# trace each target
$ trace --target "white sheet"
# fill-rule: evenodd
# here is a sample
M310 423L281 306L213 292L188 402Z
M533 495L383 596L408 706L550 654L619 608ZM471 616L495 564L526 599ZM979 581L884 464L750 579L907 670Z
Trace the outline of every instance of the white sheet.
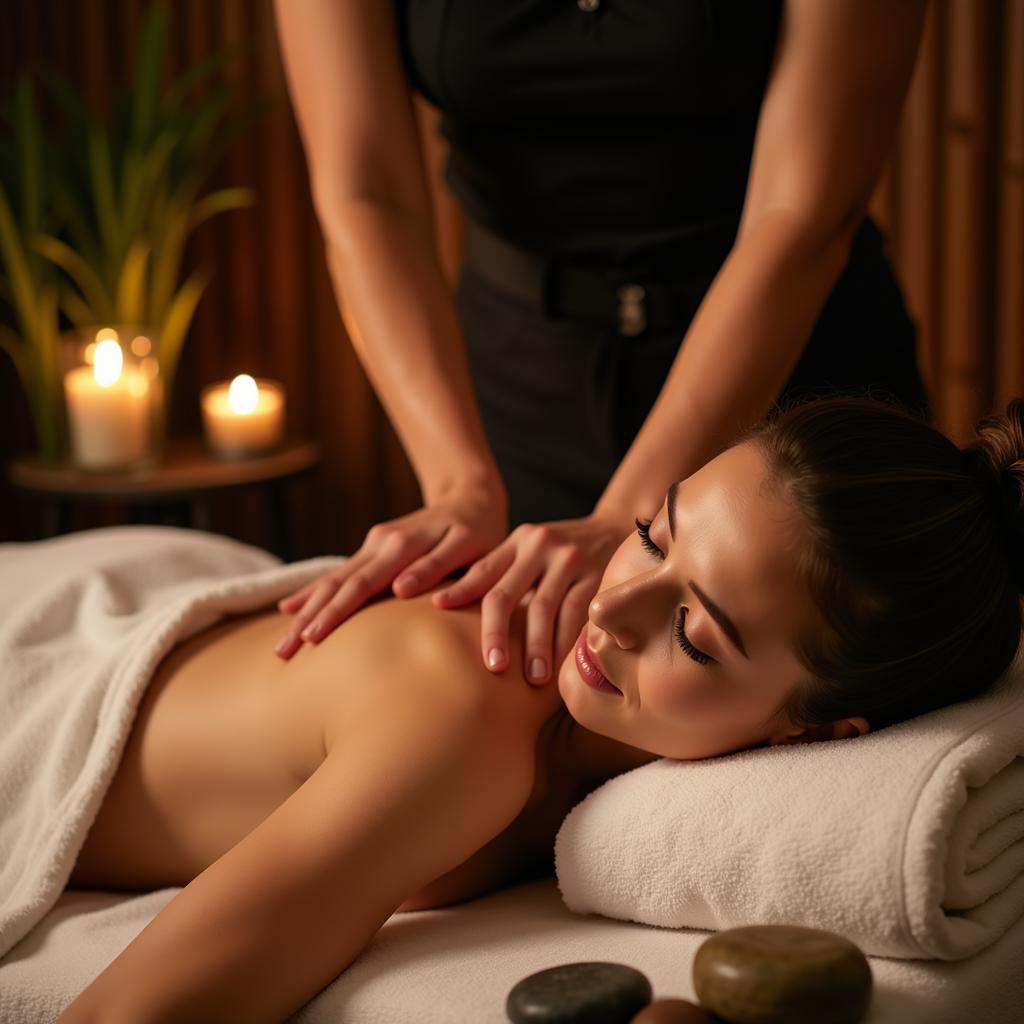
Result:
M508 1024L503 1002L514 983L529 974L557 964L586 960L609 960L632 965L649 976L656 997L695 998L690 974L693 955L710 932L686 929L675 931L571 913L562 902L553 878L505 890L455 908L393 915L361 957L291 1019L299 1024ZM179 890L172 888L137 896L67 891L29 936L0 961L0 1023L49 1024ZM1020 1024L1024 1017L1024 919L981 954L955 963L869 957L874 980L874 997L865 1024Z

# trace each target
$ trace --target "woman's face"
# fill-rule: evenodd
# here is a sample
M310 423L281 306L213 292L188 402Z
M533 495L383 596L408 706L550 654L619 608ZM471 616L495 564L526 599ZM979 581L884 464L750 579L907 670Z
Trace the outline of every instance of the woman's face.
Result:
M770 743L791 742L802 731L786 721L767 722L781 700L805 675L794 650L797 631L815 615L809 594L796 573L797 555L805 536L801 520L785 499L762 486L766 470L756 446L746 443L730 448L672 488L648 530L649 545L639 531L626 538L608 564L575 651L568 654L559 671L558 688L570 713L583 727L637 748L672 758L697 759ZM618 693L595 689L585 683L578 662L583 644L582 659L593 658Z

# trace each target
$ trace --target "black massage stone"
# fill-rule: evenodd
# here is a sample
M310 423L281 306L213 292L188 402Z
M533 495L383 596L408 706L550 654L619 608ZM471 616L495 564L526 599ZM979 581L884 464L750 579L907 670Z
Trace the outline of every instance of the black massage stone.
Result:
M540 971L521 980L511 989L506 1002L506 1013L513 1024L628 1024L636 1013L650 1002L653 989L644 973L625 965L608 962L580 962L561 965Z
M695 991L703 1008L734 1024L855 1024L863 1019L872 996L872 975L867 959L855 944L832 932L798 926L768 925L732 928L713 935L699 947L692 968Z

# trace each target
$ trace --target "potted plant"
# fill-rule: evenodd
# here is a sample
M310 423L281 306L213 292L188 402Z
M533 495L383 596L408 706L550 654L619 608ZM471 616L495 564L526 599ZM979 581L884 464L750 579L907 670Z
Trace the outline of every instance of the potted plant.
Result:
M7 304L10 326L0 325L0 345L12 359L28 400L41 458L52 461L61 457L64 432L62 383L58 344L62 329L116 323L153 325L166 408L181 348L211 271L199 266L182 279L185 244L193 231L214 214L251 204L255 194L248 188L226 188L203 193L204 182L226 151L275 100L262 97L238 115L227 113L235 89L229 81L201 99L195 92L243 48L216 51L193 63L164 89L160 84L167 20L166 3L158 0L150 7L139 34L134 81L115 90L108 117L99 117L87 108L73 87L53 69L42 69L43 83L64 120L60 134L38 117L33 76L23 71L2 114L12 130L0 137L0 299Z

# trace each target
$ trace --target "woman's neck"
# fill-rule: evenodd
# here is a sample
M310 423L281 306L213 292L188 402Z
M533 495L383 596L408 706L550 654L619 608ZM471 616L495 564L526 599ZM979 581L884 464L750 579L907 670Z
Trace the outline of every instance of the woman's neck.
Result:
M583 793L588 792L613 777L658 759L660 755L645 751L587 729L571 716L562 702L542 727L539 743L547 755L548 777Z

